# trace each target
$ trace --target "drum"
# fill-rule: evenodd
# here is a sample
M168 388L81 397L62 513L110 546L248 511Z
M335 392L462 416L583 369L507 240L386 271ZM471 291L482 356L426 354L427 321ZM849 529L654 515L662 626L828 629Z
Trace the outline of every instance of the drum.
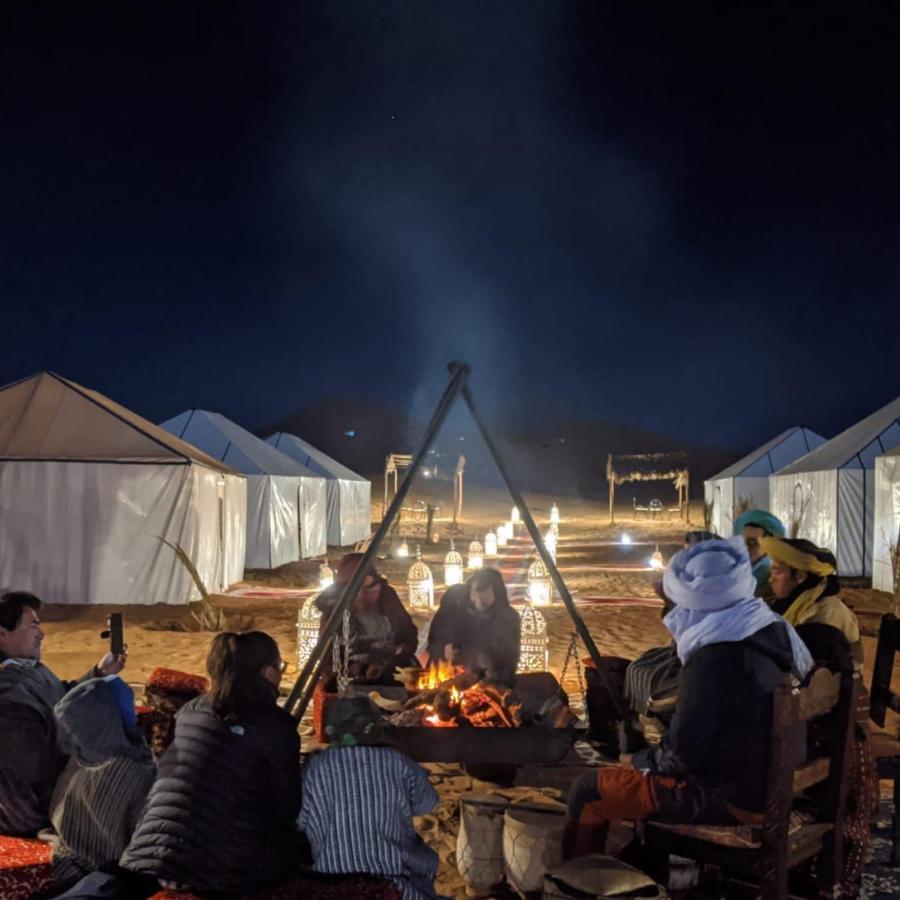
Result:
M544 875L562 862L562 844L565 821L565 804L555 802L539 803L526 801L509 806L504 815L503 856L507 878L511 887L521 895L542 891Z
M458 871L465 881L469 892L478 894L486 893L501 881L504 875L503 848L504 813L510 802L502 797L488 794L474 793L465 795L460 800L460 821L456 853Z

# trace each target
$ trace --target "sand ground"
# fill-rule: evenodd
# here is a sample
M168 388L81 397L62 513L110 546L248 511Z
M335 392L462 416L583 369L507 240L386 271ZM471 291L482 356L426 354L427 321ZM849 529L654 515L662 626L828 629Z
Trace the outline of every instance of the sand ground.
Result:
M617 510L617 524L609 526L606 505L557 497L561 514L558 565L594 639L604 654L631 658L669 638L661 623L651 584L657 575L646 566L657 545L666 560L679 548L686 524L673 516L654 521L635 517L631 509ZM153 668L160 665L192 672L203 672L211 634L189 630L191 618L187 608L161 605L146 607L125 605L48 607L41 613L46 625L44 660L64 679L80 676L104 654L104 643L99 636L109 611L123 612L130 659L124 675L137 686L144 682ZM275 637L288 664L284 685L289 686L296 675L296 622L299 605L317 586L319 560L294 563L273 572L248 572L244 581L228 594L214 597L235 630L261 629ZM458 797L467 791L482 788L456 766L431 767L442 801L439 809L419 822L420 832L442 857L437 886L446 893L462 897L462 884L456 872L454 859ZM504 492L469 490L461 530L454 535L457 548L464 553L470 542L510 515L511 504ZM871 671L878 617L890 606L888 594L849 585L844 595L859 615L864 637L867 671ZM574 627L565 608L559 604L543 611L548 623L550 668L558 677ZM435 524L441 540L421 549L434 574L438 597L442 588L443 557L449 549L450 521L439 513ZM513 597L525 591L519 576L530 557L530 541L525 537L507 557L502 567ZM403 589L410 561L386 556L378 566L396 588ZM385 551L405 537L413 553L416 541L424 542L424 525L407 517ZM526 498L540 527L547 529L552 497L538 496ZM446 511L450 509L449 489L435 484L429 490ZM702 510L697 503L691 509L693 528L702 528ZM563 686L574 695L579 690L573 672ZM505 792L516 797L529 793L526 788ZM431 616L416 614L421 629ZM624 533L633 540L628 546L620 542ZM341 554L330 554L333 563Z

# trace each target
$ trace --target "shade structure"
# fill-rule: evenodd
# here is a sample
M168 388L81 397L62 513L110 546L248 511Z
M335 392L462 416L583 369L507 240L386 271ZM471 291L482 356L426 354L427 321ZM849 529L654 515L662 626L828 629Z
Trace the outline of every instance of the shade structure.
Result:
M323 555L326 551L326 481L221 414L202 410L189 410L163 423L162 427L243 473L247 480L247 510L246 567L270 569L298 560Z
M710 508L710 529L718 535L725 537L732 535L733 523L743 509L770 509L769 476L782 469L823 444L826 439L810 429L797 426L786 430L704 482L704 501Z
M246 481L239 473L106 397L53 373L44 372L0 389L0 586L33 592L50 604L184 604L200 596L188 572L161 538L184 549L209 590L223 590L243 577L245 549Z
M872 575L875 498L875 458L900 445L900 396L893 401L770 477L770 508L796 536L808 539L835 552L839 574L850 577L862 577Z
M873 545L873 587L877 589L892 592L899 586L895 583L894 554L900 541L900 446L890 452L876 458L874 472L874 522Z
M371 482L351 470L295 435L284 432L276 432L265 440L280 451L326 479L327 511L327 543L332 546L347 546L366 539L371 534Z

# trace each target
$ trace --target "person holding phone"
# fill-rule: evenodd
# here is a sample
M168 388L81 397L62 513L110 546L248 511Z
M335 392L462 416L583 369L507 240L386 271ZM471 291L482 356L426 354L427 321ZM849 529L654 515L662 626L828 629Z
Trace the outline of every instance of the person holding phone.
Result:
M73 686L88 679L116 674L125 667L126 653L116 656L108 652L86 675L74 682L63 681L41 662L41 649L44 636L39 617L41 602L35 595L22 591L0 592L0 835L33 836L49 823L49 805L55 784L67 761L58 744L53 708Z

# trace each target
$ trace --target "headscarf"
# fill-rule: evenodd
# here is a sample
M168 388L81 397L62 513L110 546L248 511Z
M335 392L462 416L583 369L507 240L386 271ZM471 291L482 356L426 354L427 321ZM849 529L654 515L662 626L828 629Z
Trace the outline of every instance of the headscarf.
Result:
M814 576L809 585L790 599L790 605L783 612L784 618L793 625L801 624L808 616L816 602L823 598L837 593L839 586L836 577L836 559L830 551L817 547L807 540L769 537L763 537L760 541L760 545L766 554L773 560L792 569Z
M761 528L768 535L775 535L783 538L786 532L783 524L778 518L768 511L757 509L750 509L741 514L734 522L733 533L736 537L742 535L744 527L753 526Z
M740 536L728 539L708 541L682 549L672 558L663 580L664 591L676 608L665 617L664 623L675 639L679 658L685 665L693 653L702 647L713 643L740 642L776 622L782 622L787 629L792 651L794 673L802 679L812 669L813 661L808 650L793 628L754 595L755 582L746 545Z

